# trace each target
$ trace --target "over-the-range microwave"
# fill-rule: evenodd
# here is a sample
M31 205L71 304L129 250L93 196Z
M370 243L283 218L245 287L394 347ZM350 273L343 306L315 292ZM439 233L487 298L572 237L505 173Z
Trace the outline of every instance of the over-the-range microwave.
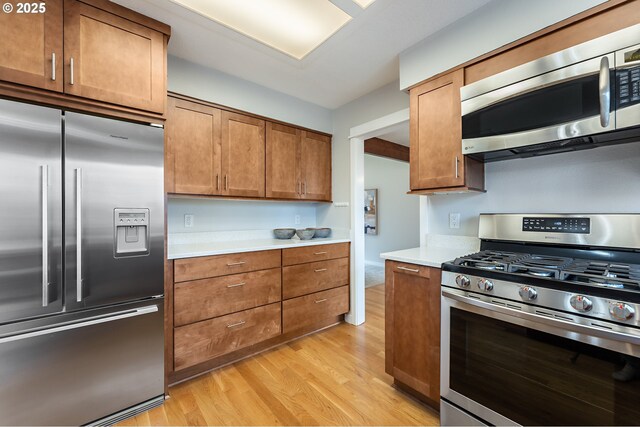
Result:
M462 110L462 154L486 162L516 157L524 157L597 147L606 144L640 141L640 43L640 23L633 26L572 47L478 81L461 88Z

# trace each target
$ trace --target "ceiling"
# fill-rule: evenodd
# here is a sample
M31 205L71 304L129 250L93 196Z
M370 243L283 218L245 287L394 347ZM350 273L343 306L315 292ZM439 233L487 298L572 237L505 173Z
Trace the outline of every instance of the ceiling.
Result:
M382 134L375 137L409 147L410 135L410 129L409 122L404 122L396 126Z
M398 54L416 43L489 2L491 0L377 0L364 10L350 0L330 0L355 18L321 45L300 61L167 0L111 0L119 4L172 26L172 34L169 44L169 54L240 78L330 109L334 109L398 79Z

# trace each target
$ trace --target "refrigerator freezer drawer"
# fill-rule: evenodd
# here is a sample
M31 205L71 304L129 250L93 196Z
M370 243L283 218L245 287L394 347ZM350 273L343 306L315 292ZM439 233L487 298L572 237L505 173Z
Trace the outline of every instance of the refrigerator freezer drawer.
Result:
M88 312L82 317L72 314L55 316L49 325L26 325L31 328L14 334L0 328L0 420L7 425L79 425L89 423L162 395L164 391L163 352L163 298Z

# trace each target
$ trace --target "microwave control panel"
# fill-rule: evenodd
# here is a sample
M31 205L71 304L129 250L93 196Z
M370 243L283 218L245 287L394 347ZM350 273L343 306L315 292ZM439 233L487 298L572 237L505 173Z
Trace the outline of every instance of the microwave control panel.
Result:
M580 218L578 217L572 218L530 217L523 217L522 231L563 233L582 234L590 234L590 218Z
M621 108L640 103L640 66L616 70L616 76L618 89L617 92L617 108Z

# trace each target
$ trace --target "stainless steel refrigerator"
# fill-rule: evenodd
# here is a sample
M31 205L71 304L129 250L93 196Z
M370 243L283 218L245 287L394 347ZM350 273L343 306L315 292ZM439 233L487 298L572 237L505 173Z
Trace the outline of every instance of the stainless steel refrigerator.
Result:
M77 425L99 421L108 422L160 404L163 398L163 261L164 257L163 128L86 115L0 99L0 425Z

